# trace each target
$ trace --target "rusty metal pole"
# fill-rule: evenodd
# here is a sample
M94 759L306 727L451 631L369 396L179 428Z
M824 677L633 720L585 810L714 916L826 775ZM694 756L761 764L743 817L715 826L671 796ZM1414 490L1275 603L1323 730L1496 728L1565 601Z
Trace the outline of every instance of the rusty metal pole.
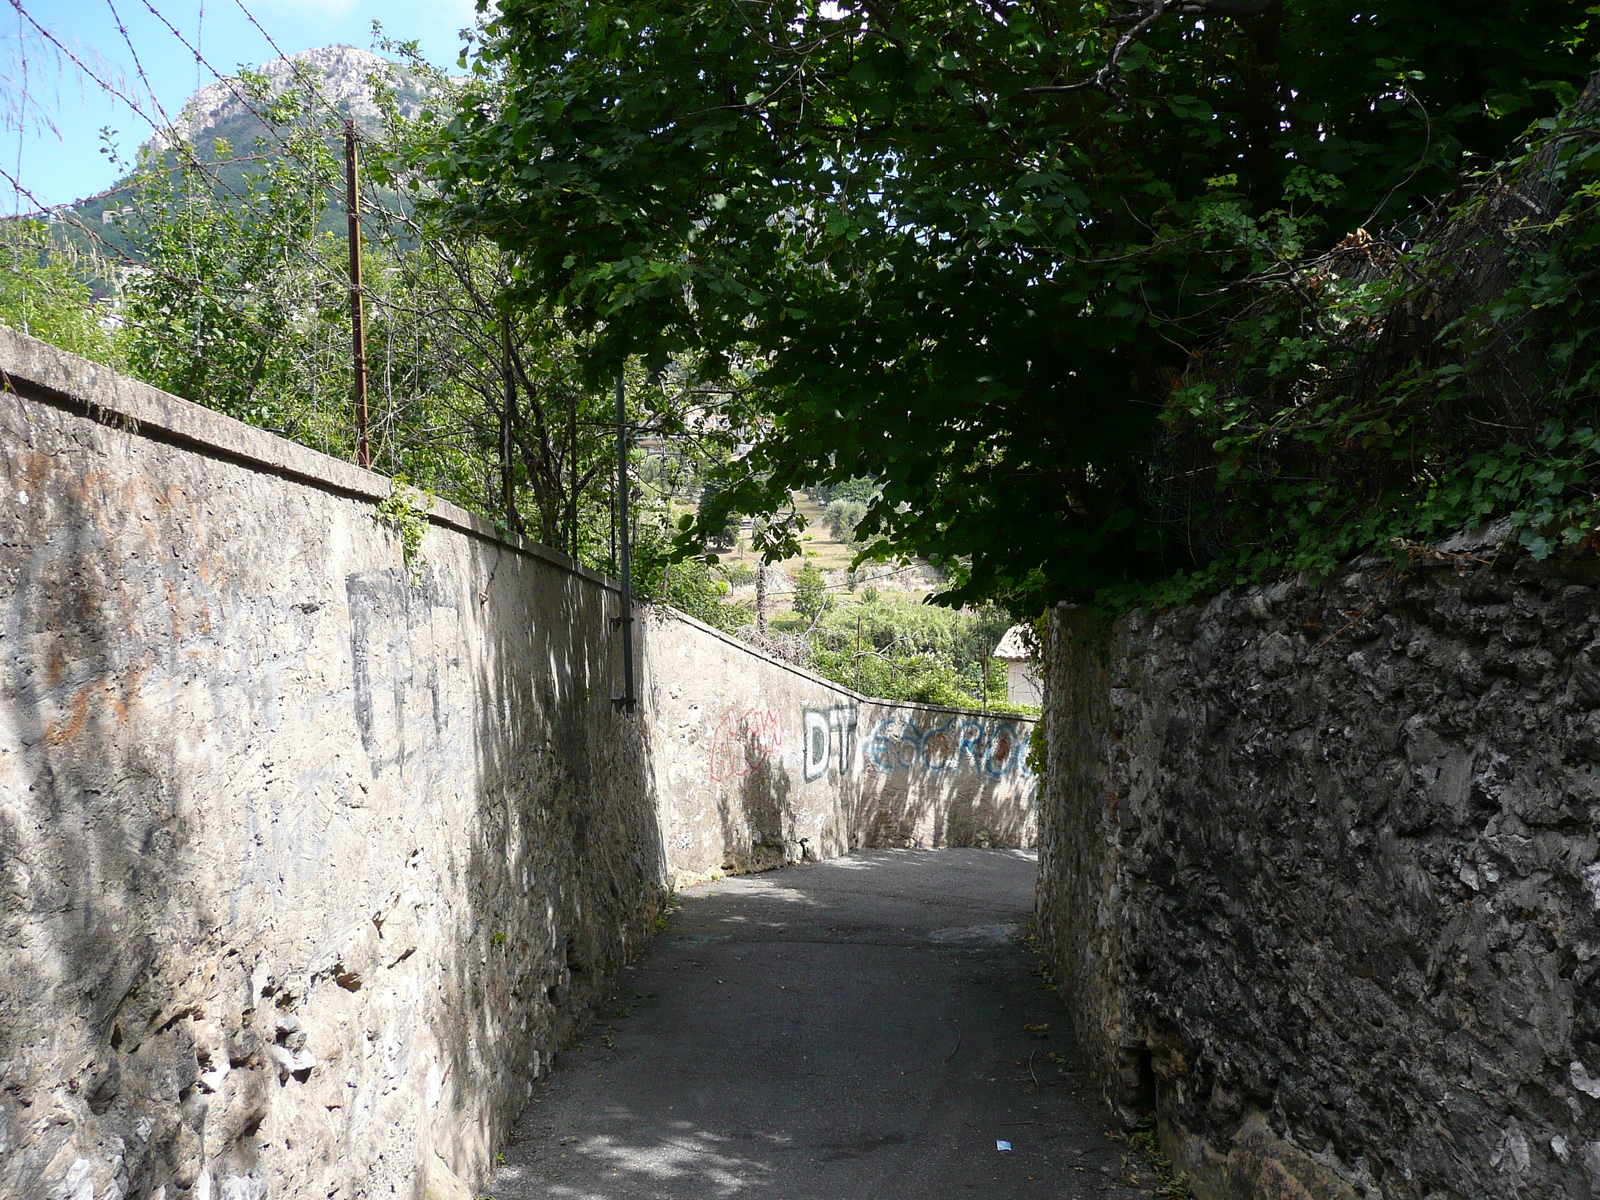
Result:
M371 457L362 275L362 260L357 162L357 133L354 119L345 119L346 202L348 227L350 296L354 377L354 400L358 466L370 470Z
M500 417L499 444L503 508L508 527L517 534L524 534L524 526L516 503L514 461L513 426L517 416L516 388L513 370L511 342L511 315L505 311L501 323L502 378L504 394Z
M861 687L862 661L861 647L862 633L862 618L858 612L856 636L855 673L855 690L860 693Z

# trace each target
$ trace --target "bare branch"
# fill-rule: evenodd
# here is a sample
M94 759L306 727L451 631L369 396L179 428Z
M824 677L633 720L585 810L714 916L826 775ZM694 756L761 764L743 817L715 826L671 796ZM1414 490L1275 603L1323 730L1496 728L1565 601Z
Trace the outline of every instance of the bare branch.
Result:
M1125 100L1115 87L1121 80L1120 62L1131 45L1156 25L1166 14L1224 16L1237 18L1258 15L1281 9L1284 0L1123 0L1136 10L1110 20L1114 26L1127 26L1110 51L1106 61L1090 78L1071 84L1044 85L1020 89L1015 95L1061 94L1085 90L1099 91L1117 103L1119 108L1125 106Z
M1114 86L1120 79L1120 61L1131 44L1159 22L1169 10L1178 7L1180 0L1148 0L1147 6L1139 0L1147 9L1137 21L1118 37L1105 63L1088 79L1073 84L1049 85L1021 89L1017 95L1058 94L1090 89L1099 91L1115 101L1120 108L1125 102Z
M1238 18L1255 16L1281 10L1283 6L1283 0L1187 0L1175 10L1186 15L1214 15Z

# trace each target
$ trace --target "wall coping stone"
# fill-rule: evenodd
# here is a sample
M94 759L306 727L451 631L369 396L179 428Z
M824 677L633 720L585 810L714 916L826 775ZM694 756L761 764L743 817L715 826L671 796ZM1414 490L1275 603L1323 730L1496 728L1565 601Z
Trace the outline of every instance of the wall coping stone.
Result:
M390 497L395 485L389 477L353 465L136 380L0 324L0 395L7 392L85 412L93 419L123 418L131 432L150 439L176 443L214 457L229 459L278 476L292 478L332 492L378 503ZM507 546L620 595L621 583L576 562L564 553L519 535L500 531L489 521L441 498L431 497L430 522Z
M743 641L672 607L654 604L647 606L652 613L673 618L770 664L834 691L842 693L860 703L908 710L947 713L984 718L999 718L1036 724L1039 719L1025 715L976 710L911 701L890 700L864 695L847 686L826 678L817 673L772 655L749 643Z
M85 412L101 422L109 415L131 423L129 431L152 440L164 440L340 494L381 504L395 488L391 477L353 465L136 380L0 324L0 391ZM575 562L562 552L517 534L503 532L485 519L441 498L431 497L430 522L502 544L620 595L621 582ZM892 708L1038 723L1035 717L871 697L784 660L666 605L639 606L671 617L784 670L865 703Z

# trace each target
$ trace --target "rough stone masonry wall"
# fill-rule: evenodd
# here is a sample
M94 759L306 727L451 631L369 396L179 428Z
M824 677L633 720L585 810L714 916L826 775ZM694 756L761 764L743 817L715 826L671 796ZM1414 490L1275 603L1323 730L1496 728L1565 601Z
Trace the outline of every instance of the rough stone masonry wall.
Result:
M1165 1145L1202 1197L1474 1200L1600 1196L1600 591L1595 559L1495 558L1492 540L1459 542L1402 574L1366 563L1318 589L1291 582L1099 627L1081 610L1059 610L1052 625L1046 718L1050 771L1042 800L1040 930L1111 1102L1133 1115L1143 1090L1155 1103Z
M761 869L809 858L826 858L854 848L977 846L1032 848L1036 841L1035 780L1025 761L1033 721L928 706L872 700L799 668L752 652L747 646L668 608L650 611L646 626L646 706L651 714L652 755L666 802L662 818L673 879L681 885L725 871Z
M0 330L0 488L0 1196L60 1200L463 1195L602 976L646 941L665 883L645 737L608 702L618 689L613 590L546 551L500 543L466 513L436 504L418 581L408 580L396 535L373 519L386 482Z

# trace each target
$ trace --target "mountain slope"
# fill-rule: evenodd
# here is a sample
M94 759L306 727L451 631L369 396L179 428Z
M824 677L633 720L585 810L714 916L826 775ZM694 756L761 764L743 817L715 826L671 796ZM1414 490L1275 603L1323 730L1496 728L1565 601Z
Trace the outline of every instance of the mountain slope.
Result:
M275 97L297 92L306 95L313 110L336 109L341 116L353 118L363 127L376 127L380 114L373 97L374 76L395 89L401 114L412 117L419 112L426 93L404 69L377 54L338 44L274 59L257 68ZM250 148L259 139L272 140L272 130L261 119L259 102L251 99L249 89L237 80L223 80L202 87L187 102L169 133L152 136L142 148L149 153L162 153L182 140L210 155L218 139L225 137L237 152Z
M412 71L375 53L337 44L276 58L255 69L266 85L260 89L241 77L218 81L200 89L189 98L169 129L156 134L140 146L140 165L179 165L187 154L176 147L187 144L219 181L218 195L243 192L244 175L259 168L253 159L275 157L291 124L275 123L299 108L308 115L300 119L326 124L336 118L352 118L365 133L377 132L381 117L374 90L375 81L393 90L398 111L408 117L420 113L428 91ZM57 233L83 248L140 260L133 192L138 179L138 167L103 192L44 214Z

